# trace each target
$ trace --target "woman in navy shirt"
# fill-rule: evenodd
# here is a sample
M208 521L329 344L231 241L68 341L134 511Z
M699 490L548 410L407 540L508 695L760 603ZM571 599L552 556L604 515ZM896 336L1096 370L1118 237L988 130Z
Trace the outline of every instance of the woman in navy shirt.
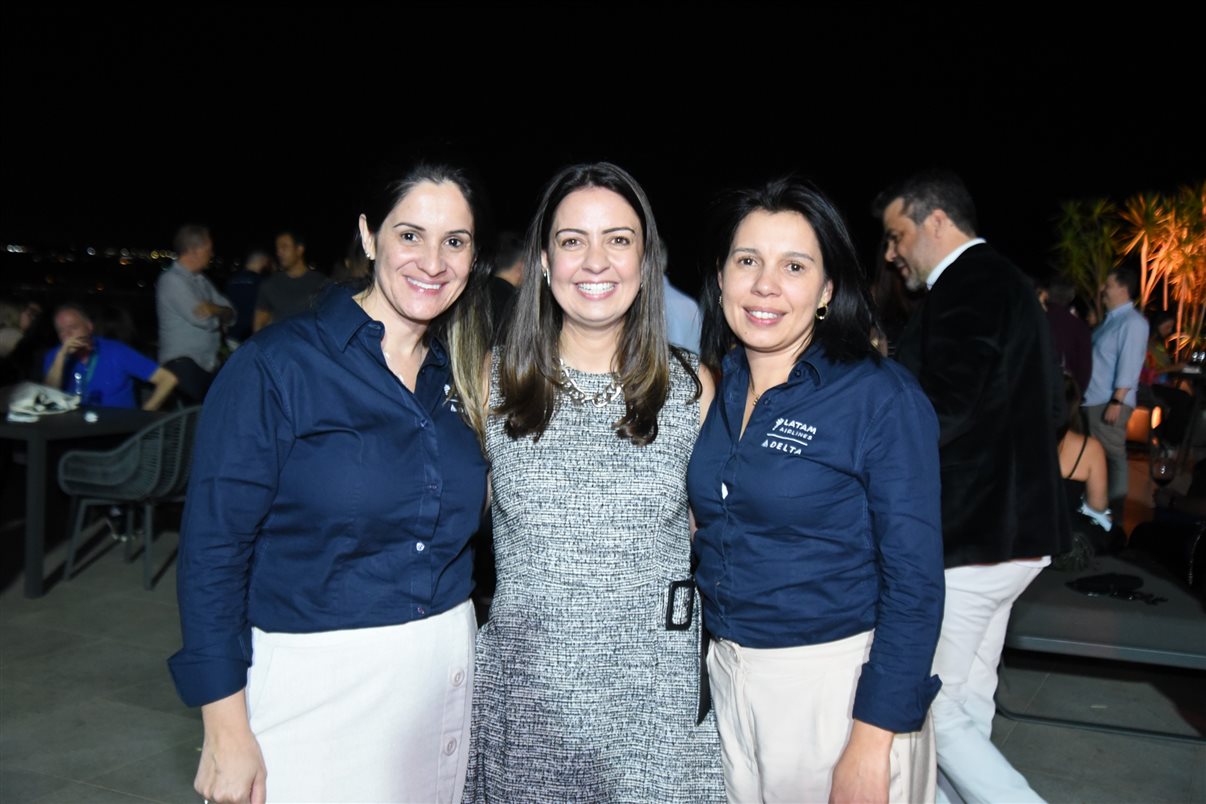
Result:
M706 276L702 358L721 378L690 462L687 485L697 529L693 543L705 625L711 637L708 663L730 801L933 801L936 769L927 709L940 684L930 672L941 620L944 588L939 511L938 437L935 413L917 383L894 362L883 359L871 344L872 318L864 277L840 213L812 184L790 177L728 194L716 205L715 271Z
M330 287L313 310L267 329L238 348L216 378L201 415L181 534L178 583L184 645L169 663L184 702L202 707L205 738L194 788L209 801L458 801L464 783L476 624L471 602L471 537L477 529L485 498L486 467L475 431L463 417L483 408L479 379L488 327L474 318L488 309L483 294L490 271L477 246L487 241L479 194L463 169L421 164L387 186L379 202L358 220L362 243L374 266L365 288Z

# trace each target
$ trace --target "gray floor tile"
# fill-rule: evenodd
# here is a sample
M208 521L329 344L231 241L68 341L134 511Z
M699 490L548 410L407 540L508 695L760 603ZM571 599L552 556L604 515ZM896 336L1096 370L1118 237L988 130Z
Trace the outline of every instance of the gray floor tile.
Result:
M9 769L0 764L0 802L7 804L27 804L54 791L61 790L69 781L62 778L18 769Z
M137 802L144 804L153 799L148 799L83 783L72 783L41 798L34 800L29 804L133 804ZM182 801L185 799L175 799L175 801ZM162 800L167 802L172 800Z
M1192 802L1194 793L1193 770L1206 764L1206 745L1193 745L1033 724L1019 723L1001 747L1002 754L1027 778L1052 777L1067 780L1085 801L1142 802ZM1053 802L1068 799L1052 797Z
M4 668L14 662L38 658L69 647L80 642L81 638L79 634L61 631L45 625L17 625L5 623L0 625L0 669Z
M106 693L102 696L107 700L138 706L161 712L175 715L200 722L200 709L188 707L181 701L173 683L166 673L161 680L149 682L136 682Z
M176 744L165 750L91 779L89 783L111 789L123 791L157 801L178 802L194 802L201 799L191 788L196 773L203 733L198 725L195 738Z
M0 722L4 722L5 728L0 730L0 747L5 746L6 740L29 738L28 734L8 733L8 725L24 717L36 722L40 719L51 723L60 709L78 704L94 697L94 692L86 687L51 687L31 681L20 681L4 678L0 685Z
M98 695L125 688L133 683L159 683L169 676L166 661L167 655L164 651L101 639L81 642L40 656L11 663L5 667L5 677L15 680L22 677L50 689L82 689Z
M1133 680L1095 679L1095 683L1088 684L1081 678L1052 674L1033 699L1026 712L1043 716L1157 731L1166 731L1191 735L1197 733L1181 716L1177 705L1148 682Z
M146 758L189 739L197 739L198 725L189 719L129 705L93 698L52 709L44 713L7 718L0 740L0 753L4 758L5 767L61 776L75 781L88 781L113 769Z
M992 742L999 747L1009 738L1018 722L996 714L993 719L992 728Z
M157 649L166 655L179 647L180 635L178 612L176 606L148 599L140 599L116 593L95 596L89 600L39 612L31 612L11 618L6 624L13 627L36 628L51 628L91 637L99 637Z

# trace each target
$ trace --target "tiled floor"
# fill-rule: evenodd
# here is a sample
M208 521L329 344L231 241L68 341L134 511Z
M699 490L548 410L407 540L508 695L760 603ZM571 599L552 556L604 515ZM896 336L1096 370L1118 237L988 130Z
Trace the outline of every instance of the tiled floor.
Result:
M174 575L170 559L177 535L168 532L156 544L157 557L168 568L152 591L142 590L140 562L125 563L120 546L100 540L106 551L69 582L56 581L43 599L25 600L17 577L0 594L0 802L55 804L141 802L198 802L191 786L202 736L198 713L183 706L175 696L164 661L178 647ZM993 740L1043 797L1053 802L1206 802L1206 746L1016 722L997 716ZM1152 729L1206 734L1206 696L1203 675L1130 665L1118 669L1099 663L1007 651L1002 676L1002 703L1019 711L1069 717L1092 717ZM1143 503L1152 489L1137 461L1128 520L1144 514ZM0 534L10 549L19 543L19 529L10 521ZM64 556L61 545L48 556L47 567L57 574Z

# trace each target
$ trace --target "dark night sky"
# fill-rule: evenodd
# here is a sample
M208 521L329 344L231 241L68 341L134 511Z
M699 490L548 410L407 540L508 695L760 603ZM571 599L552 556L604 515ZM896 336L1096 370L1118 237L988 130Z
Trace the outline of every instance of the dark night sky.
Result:
M992 14L963 5L957 16L861 3L823 12L738 3L714 11L650 11L658 6L592 5L548 9L399 3L381 7L347 4L309 11L255 5L219 10L187 6L147 12L46 4L3 12L2 238L7 242L163 247L177 224L195 218L212 224L219 253L234 257L284 224L303 227L319 264L328 268L353 232L361 183L383 156L428 138L449 139L473 154L484 171L501 223L523 228L541 183L568 160L608 158L628 168L647 188L670 246L673 276L692 286L699 215L710 192L727 183L795 168L813 177L845 210L861 247L869 254L880 233L866 211L875 192L895 175L924 165L941 163L963 173L979 203L982 232L1034 273L1044 270L1053 216L1061 199L1172 190L1206 178L1206 151L1200 124L1202 11L1180 25L1132 10L1113 21L1096 6L1066 23L1028 15L1016 6ZM1135 35L1160 25L1162 43Z

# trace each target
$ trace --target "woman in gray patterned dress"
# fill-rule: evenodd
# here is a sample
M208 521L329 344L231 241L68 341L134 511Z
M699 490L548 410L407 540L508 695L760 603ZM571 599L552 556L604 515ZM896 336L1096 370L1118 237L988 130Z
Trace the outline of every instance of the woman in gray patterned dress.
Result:
M712 714L701 717L699 675L700 620L691 575L685 468L713 385L706 376L696 377L697 358L667 345L663 308L664 252L646 196L632 176L609 162L567 167L550 181L528 234L523 282L507 341L492 366L490 399L493 411L484 442L492 470L494 536L497 583L488 622L479 633L468 802L704 802L725 800L719 742Z

